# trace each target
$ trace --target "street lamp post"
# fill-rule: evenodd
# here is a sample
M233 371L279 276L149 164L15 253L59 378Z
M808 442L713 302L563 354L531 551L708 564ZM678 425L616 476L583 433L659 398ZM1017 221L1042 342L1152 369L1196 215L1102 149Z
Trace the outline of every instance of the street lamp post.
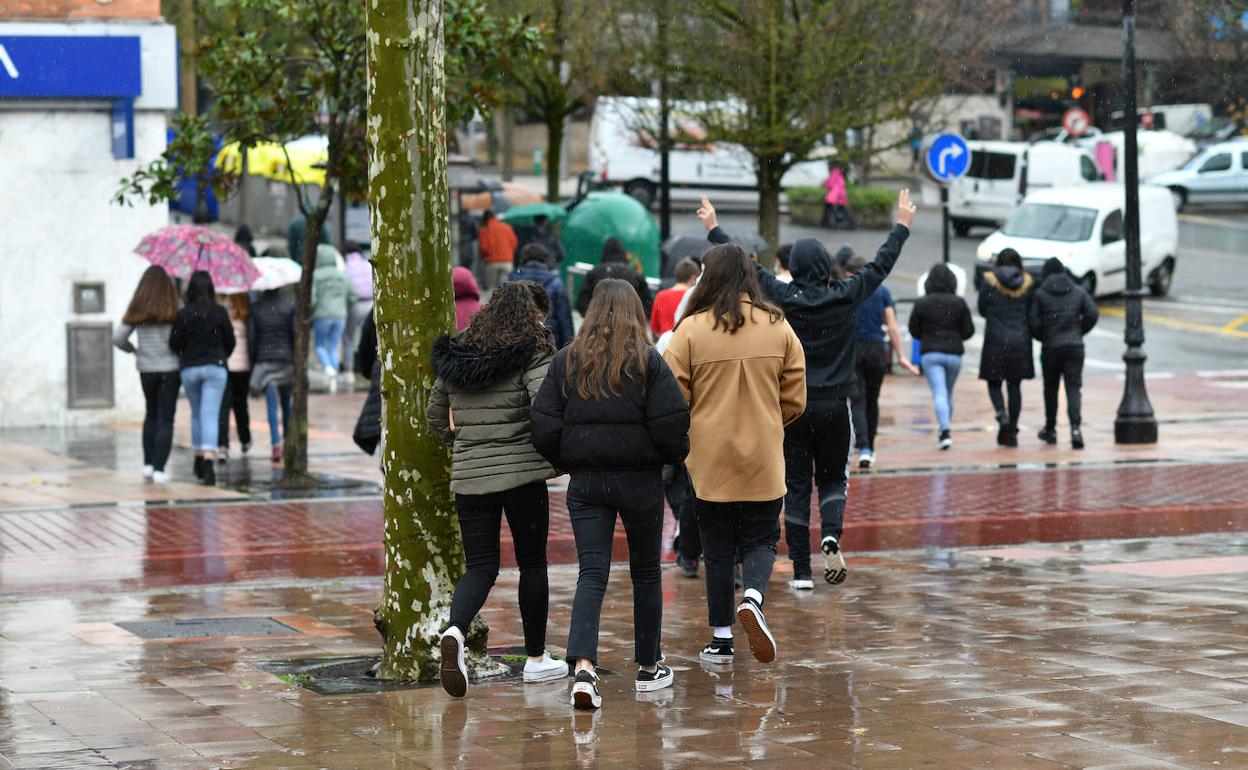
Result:
M1143 349L1144 335L1142 308L1143 287L1140 248L1139 198L1135 53L1135 29L1134 0L1123 0L1124 54L1124 93L1126 124L1124 139L1124 177L1126 201L1125 225L1126 255L1126 321L1124 335L1126 347L1123 357L1126 367L1124 390L1115 421L1115 442L1122 444L1154 444L1158 438L1158 425L1146 389L1144 366L1147 357Z

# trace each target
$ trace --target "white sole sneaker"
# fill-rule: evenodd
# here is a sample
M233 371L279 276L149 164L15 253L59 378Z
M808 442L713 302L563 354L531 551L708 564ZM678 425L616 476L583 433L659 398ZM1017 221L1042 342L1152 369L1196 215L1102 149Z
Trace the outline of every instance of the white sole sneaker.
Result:
M154 467L150 465L145 465L142 470L142 474L143 478L147 479L151 479L154 474Z
M761 610L749 601L743 601L737 608L737 617L747 635L751 651L756 659L763 663L772 663L775 659L777 650L775 640L768 628Z
M858 463L858 467L861 469L869 469L873 466L874 460L874 454L865 454L860 456Z
M829 537L822 540L821 549L825 558L825 581L830 584L837 585L843 583L847 576L847 567L843 556L840 552L839 545L833 538Z
M699 653L699 659L706 663L716 665L732 665L735 655L720 655L707 653L703 651Z
M536 671L525 670L523 673L523 681L527 684L534 684L555 681L560 681L567 678L569 670L568 665L566 661L551 661L559 665Z
M635 680L635 688L637 692L642 693L658 691L670 687L674 681L674 674L672 670L664 666L664 674L653 679L644 681L640 680Z
M578 682L573 685L571 693L571 703L574 708L584 710L594 710L600 708L602 704L602 697L590 683Z
M814 584L812 579L791 579L789 582L789 587L796 590L813 590Z
M456 634L446 633L440 639L441 661L441 683L445 691L453 697L465 697L468 682L463 641Z

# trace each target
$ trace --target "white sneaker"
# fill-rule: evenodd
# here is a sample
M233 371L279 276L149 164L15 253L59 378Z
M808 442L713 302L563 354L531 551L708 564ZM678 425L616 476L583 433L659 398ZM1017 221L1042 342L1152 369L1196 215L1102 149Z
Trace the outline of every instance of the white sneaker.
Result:
M556 660L551 658L548 652L543 652L542 658L540 662L529 660L525 663L522 680L526 683L537 683L561 680L568 676L568 663L564 660Z
M152 479L154 472L154 467L151 465L144 465L142 470L142 474L145 479Z
M445 691L453 697L463 697L466 693L468 681L468 674L465 661L465 641L461 631L456 627L452 626L442 636L440 640L441 663L440 670L441 683Z
M325 373L327 377L332 378L336 377L338 371L333 367L325 367Z
M798 590L813 590L814 585L812 579L806 578L798 579L797 578L789 580L789 587Z
M874 462L874 453L872 449L863 449L859 455L858 465L860 469L868 469L872 467Z
M153 471L152 478L153 483L160 485L167 485L169 482L169 477L162 471Z
M821 541L821 549L825 558L825 581L832 585L843 583L847 576L847 570L844 558L840 551L838 542L834 537L828 536Z

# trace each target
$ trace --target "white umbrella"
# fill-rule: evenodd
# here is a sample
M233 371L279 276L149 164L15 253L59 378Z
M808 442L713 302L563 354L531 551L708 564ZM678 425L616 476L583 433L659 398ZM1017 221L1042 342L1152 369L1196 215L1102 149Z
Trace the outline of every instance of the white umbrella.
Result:
M252 291L261 291L275 289L299 282L302 274L302 268L300 264L291 259L282 257L257 257L251 261L260 272L260 276L251 286Z

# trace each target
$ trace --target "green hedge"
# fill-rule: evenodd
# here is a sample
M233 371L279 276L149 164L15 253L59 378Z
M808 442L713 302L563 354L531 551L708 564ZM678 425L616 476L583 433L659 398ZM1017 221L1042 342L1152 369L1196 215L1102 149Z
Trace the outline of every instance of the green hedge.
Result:
M876 187L851 185L847 187L848 207L851 215L860 227L869 229L876 228L886 228L890 225L897 194L892 189ZM826 192L823 187L798 187L786 189L791 219L797 224L819 225L821 219L823 203Z

